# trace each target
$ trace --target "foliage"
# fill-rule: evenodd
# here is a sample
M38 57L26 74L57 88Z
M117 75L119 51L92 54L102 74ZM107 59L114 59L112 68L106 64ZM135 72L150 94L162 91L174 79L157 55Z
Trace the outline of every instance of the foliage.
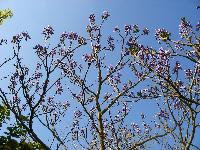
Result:
M31 40L31 36L27 32L23 32L14 36L11 41L13 45L13 56L1 64L0 67L5 67L10 61L14 64L13 73L3 78L9 82L8 88L0 87L0 97L3 104L0 108L1 114L1 122L5 121L11 114L15 117L16 121L13 127L8 127L7 137L1 137L2 146L9 148L9 144L19 149L26 145L28 149L98 149L102 150L109 149L115 149L119 150L124 149L134 150L141 149L151 149L155 144L164 149L200 149L198 145L194 142L195 138L195 134L199 131L199 108L200 100L199 96L200 78L200 42L199 33L200 23L197 24L195 30L186 18L181 18L179 29L181 38L178 40L172 40L170 32L163 28L156 30L155 37L159 44L160 48L148 46L140 43L140 38L146 38L151 32L146 28L142 28L137 25L125 25L124 30L117 27L114 28L114 35L106 37L102 35L104 24L110 16L108 12L104 10L99 24L94 14L89 15L89 23L86 29L89 37L83 37L74 32L63 32L61 35L57 44L51 43L51 39L55 32L52 26L48 26L43 29L42 34L44 40L44 44L35 44L34 49L38 59L34 70L29 66L24 64L21 53L24 42ZM149 116L147 112L141 112L139 121L133 119L135 106L140 103L147 104L151 102L154 106L153 110L154 116ZM39 137L39 133L34 125L40 126L41 128L45 129L49 138L49 142ZM35 148L33 143L37 143L41 147ZM72 101L68 98L71 94ZM111 59L110 56L116 56Z
M0 25L7 19L12 17L13 15L12 11L9 9L3 9L5 10L0 10Z

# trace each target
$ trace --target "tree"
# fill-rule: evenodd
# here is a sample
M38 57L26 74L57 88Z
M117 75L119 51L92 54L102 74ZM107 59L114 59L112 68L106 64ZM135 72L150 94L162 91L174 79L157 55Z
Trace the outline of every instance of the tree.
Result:
M189 22L184 18L181 19L180 30L181 40L176 41L171 39L171 35L166 29L160 29L156 30L155 37L164 47L157 50L149 45L138 44L141 37L146 38L149 33L147 28L142 29L137 25L125 25L124 31L115 26L115 35L107 37L103 35L104 23L111 15L105 10L102 15L99 26L93 13L89 17L89 24L86 29L88 37L83 37L74 32L63 32L59 38L59 42L54 46L51 40L54 30L50 25L44 28L42 34L44 38L44 45L37 43L34 49L38 59L35 70L31 70L32 66L24 65L21 53L24 41L28 41L32 39L26 31L12 37L11 41L13 45L13 56L2 63L1 69L13 60L13 73L3 78L9 82L8 88L0 87L0 97L2 101L2 110L6 110L3 116L8 116L10 111L16 120L14 127L8 127L8 135L19 138L21 142L28 142L30 147L36 143L39 149L118 149L116 150L127 149L133 150L140 149L149 149L155 142L160 148L169 149L200 149L198 145L194 142L195 134L199 129L199 97L200 75L199 61L200 53L200 39L198 35L200 24L198 23L195 32ZM134 105L142 102L149 103L153 103L155 117L150 117L142 111L138 123L133 123L129 120L134 114ZM49 142L40 137L36 129L35 125L39 126L44 129L49 137ZM67 100L61 99L65 94ZM70 94L74 101L69 100ZM188 63L188 65L183 65L183 61ZM13 140L11 141L19 145L17 141ZM185 69L185 76L180 76L180 73L184 74ZM116 57L112 59L108 59L112 56ZM9 140L4 143L10 143Z

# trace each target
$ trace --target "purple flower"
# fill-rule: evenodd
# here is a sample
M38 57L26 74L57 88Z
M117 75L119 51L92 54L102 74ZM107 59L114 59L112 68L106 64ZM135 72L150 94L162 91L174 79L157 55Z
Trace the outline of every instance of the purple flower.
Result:
M174 103L173 104L174 108L179 110L183 108L183 103L182 105L181 101L176 98Z
M69 32L68 39L73 40L77 40L78 38L78 34L74 32L71 32L70 34Z
M138 45L133 37L131 36L127 42L126 45L130 47L137 46L138 46Z
M29 39L31 39L27 31L25 32L23 32L21 33L23 37L24 37L26 41Z
M182 38L188 37L191 31L192 31L192 27L190 23L190 22L187 21L186 18L181 18L181 22L179 26L179 34L180 34Z
M93 55L85 54L83 57L83 60L84 58L85 62L88 62L90 64L96 60L94 59Z
M50 53L52 56L52 58L55 54L56 56L56 50L54 49L53 48L50 52Z
M103 20L106 20L110 15L108 11L104 11L102 17Z
M192 78L193 74L193 71L191 69L187 69L186 71L185 69L185 73L188 79Z
M141 130L138 124L134 123L132 123L133 130L138 134L142 133L141 132Z
M42 33L45 37L46 40L50 38L50 36L54 34L54 30L49 24L48 26L43 28L43 32Z
M60 42L63 43L65 39L69 38L68 37L68 34L65 32L63 32L60 37Z
M76 118L80 118L82 116L82 112L80 110L76 110L74 113L74 117Z
M57 90L56 88L56 94L60 94L64 91L63 90L60 80L58 80L55 85L56 85Z
M111 51L114 50L115 46L114 42L114 38L111 36L109 36L107 41L108 43L109 48Z
M116 26L113 31L114 32L120 32L120 30L118 26Z
M125 25L125 27L124 28L126 33L130 33L130 32L132 29L131 25Z
M95 15L93 14L92 13L89 17L89 21L92 23L96 22L95 21Z
M157 116L162 118L167 119L169 118L169 114L164 110L162 108L158 114L157 112Z
M37 52L38 56L45 56L47 53L47 48L42 46L39 44L34 47L32 48L35 49L36 49L36 54Z
M148 35L150 31L148 30L150 29L147 28L143 29L143 33L144 35Z
M170 35L171 35L166 29L162 28L163 29L156 29L156 33L155 34L156 40L160 41L160 40L165 42L169 40L170 39Z

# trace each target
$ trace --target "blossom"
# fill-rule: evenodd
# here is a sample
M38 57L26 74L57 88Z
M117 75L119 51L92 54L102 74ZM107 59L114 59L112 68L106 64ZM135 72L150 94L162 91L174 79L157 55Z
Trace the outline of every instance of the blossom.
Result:
M61 84L60 80L57 80L56 84L55 84L57 89L56 90L56 94L61 94L63 92L63 88Z
M138 134L142 133L141 132L141 130L138 124L134 123L132 123L133 130Z
M169 40L171 33L169 33L166 29L162 28L163 29L156 29L156 33L155 34L156 40L160 41L160 40L165 42Z
M179 34L180 34L182 38L188 37L190 32L192 31L192 26L189 21L185 20L187 19L183 17L182 19L181 17L181 22L179 26Z
M25 32L23 32L21 33L23 37L24 37L27 42L28 39L32 39L31 38L27 31Z
M130 47L137 46L138 46L138 45L133 37L131 36L127 42L126 45Z
M54 30L49 24L48 26L43 28L42 34L44 35L46 40L50 38L52 34L53 35L54 34Z
M73 40L77 40L78 38L78 34L74 32L71 32L70 34L69 32L68 39Z
M113 31L114 32L120 32L120 30L118 26L116 26Z
M92 23L96 22L95 21L95 15L93 14L92 13L89 17L89 21Z
M84 59L86 63L87 61L89 65L90 64L95 61L95 59L93 55L91 54L92 55L88 54L85 54L83 57L83 59Z
M80 110L76 110L74 113L74 117L76 118L80 118L82 116L82 112Z
M107 41L108 43L109 48L110 50L114 50L115 46L114 42L114 38L111 36L109 36Z
M68 37L68 34L65 32L63 32L60 37L60 42L63 43L65 39L69 38Z
M160 112L157 113L157 116L162 118L167 119L169 118L169 114L163 109L161 109Z
M150 29L147 28L143 29L143 33L144 35L148 35L150 31L148 30Z
M124 28L126 33L130 33L130 32L132 29L131 25L125 25L125 27Z
M108 11L104 11L102 15L102 19L105 20L110 16L110 15Z
M47 48L42 46L39 44L38 44L34 47L32 48L35 49L36 49L36 54L37 52L38 56L45 56L47 53Z
M193 74L193 71L191 69L187 69L186 71L185 69L185 73L187 77L188 78L190 78L188 79L192 78Z

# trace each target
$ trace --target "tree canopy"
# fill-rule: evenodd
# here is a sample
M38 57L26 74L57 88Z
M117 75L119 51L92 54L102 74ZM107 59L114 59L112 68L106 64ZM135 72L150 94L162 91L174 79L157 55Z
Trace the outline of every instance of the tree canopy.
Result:
M0 97L1 101L0 110L0 127L6 126L5 136L0 136L0 149L43 149L47 150L54 149L98 149L102 150L111 149L123 150L124 149L130 150L149 149L155 148L162 149L185 149L183 150L195 149L200 150L200 144L195 142L199 130L200 124L199 120L200 104L200 39L199 34L200 22L193 26L187 18L180 18L179 33L180 39L173 39L170 32L163 28L156 29L155 38L158 42L158 48L153 45L147 45L141 42L140 38L147 38L151 32L148 28L143 28L138 25L125 25L124 28L115 27L112 35L104 35L104 30L109 30L104 26L111 16L108 11L104 11L101 16L93 14L89 15L89 22L86 30L87 36L82 36L75 32L62 32L57 43L51 41L55 33L54 28L49 25L43 28L42 35L44 42L33 47L37 59L34 67L24 63L22 52L25 44L32 40L28 32L22 32L12 37L10 41L12 45L12 56L3 60L0 65L1 69L5 69L9 64L12 69L12 73L8 75L4 75L1 81L8 84L0 87ZM153 116L148 114L148 112L134 112L138 104L143 105L151 105ZM0 24L13 15L9 9L0 11ZM41 138L39 135L40 130L45 130L46 135L46 139ZM8 40L2 38L1 45L4 46L9 45ZM137 113L141 114L135 122L132 120ZM10 119L15 120L10 125L6 124Z

